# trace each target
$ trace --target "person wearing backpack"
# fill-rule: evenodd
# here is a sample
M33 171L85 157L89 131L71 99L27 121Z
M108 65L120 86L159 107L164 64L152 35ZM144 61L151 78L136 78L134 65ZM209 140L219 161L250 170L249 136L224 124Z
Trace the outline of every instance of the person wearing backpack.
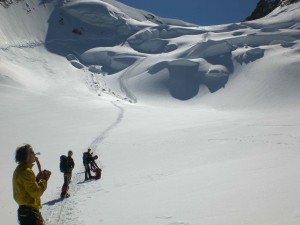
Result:
M65 159L64 166L64 168L60 170L62 170L64 174L64 182L62 188L61 194L61 198L67 198L71 195L68 193L69 187L69 185L71 181L72 175L72 171L74 168L75 164L73 159L72 157L73 153L70 149L70 151L68 151L68 155ZM61 164L62 166L62 161Z
M35 175L32 169L34 162L38 162L34 152L32 146L28 144L17 148L15 155L15 160L18 164L14 172L13 177L13 196L15 200L19 206L18 213L18 218L20 225L44 225L44 221L42 216L39 210L42 208L41 201L41 197L47 188L47 184L49 177L50 179L51 172L43 173L43 175L39 174L39 180Z
M93 158L90 147L88 150L88 151L83 153L83 164L85 168L85 181L91 179L92 179L91 172L90 165L89 165Z

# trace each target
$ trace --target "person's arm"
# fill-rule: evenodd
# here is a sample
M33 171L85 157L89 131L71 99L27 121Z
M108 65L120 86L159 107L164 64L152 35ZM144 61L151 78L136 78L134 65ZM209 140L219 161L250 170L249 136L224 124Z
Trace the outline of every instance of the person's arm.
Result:
M41 179L38 183L36 180L36 178L34 173L31 169L26 169L23 173L22 175L22 179L24 183L24 187L27 193L29 193L33 198L41 197L47 187L47 182L45 179Z
M76 167L75 166L74 160L72 158L72 168Z

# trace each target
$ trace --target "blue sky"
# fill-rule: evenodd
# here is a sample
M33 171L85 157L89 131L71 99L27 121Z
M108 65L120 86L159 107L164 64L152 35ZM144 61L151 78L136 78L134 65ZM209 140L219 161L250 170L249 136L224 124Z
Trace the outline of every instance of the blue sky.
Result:
M214 25L218 24L231 23L240 21L250 15L259 1L260 0L118 0L118 1L135 8L142 9L161 17L171 18L178 19L193 23L200 25Z

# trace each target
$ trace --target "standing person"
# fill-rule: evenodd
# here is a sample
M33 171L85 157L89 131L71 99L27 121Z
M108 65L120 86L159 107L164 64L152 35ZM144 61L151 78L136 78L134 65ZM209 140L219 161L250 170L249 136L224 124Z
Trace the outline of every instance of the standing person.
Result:
M61 198L66 198L70 197L70 194L68 193L69 187L69 185L71 181L72 175L72 171L75 165L73 158L72 157L73 153L70 149L70 151L68 151L68 157L66 159L66 166L64 174L64 183L62 187Z
M17 148L15 155L15 160L18 164L14 172L13 177L13 194L15 201L19 204L18 214L18 218L20 225L44 225L44 221L42 216L39 210L42 208L41 199L40 199L47 187L47 182L51 174L50 171L42 175L38 174L39 178L38 180L32 169L33 165L36 160L35 154L31 145L27 144Z
M91 150L89 147L88 151L83 153L83 164L85 168L85 181L90 179L92 178L91 173L90 165L89 165L92 160L93 157L92 156Z

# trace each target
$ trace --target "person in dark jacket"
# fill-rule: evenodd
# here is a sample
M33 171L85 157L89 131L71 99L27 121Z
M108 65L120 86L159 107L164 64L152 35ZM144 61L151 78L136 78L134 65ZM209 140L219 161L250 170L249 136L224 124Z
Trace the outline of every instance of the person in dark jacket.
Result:
M74 168L75 164L73 159L72 157L73 153L70 149L70 151L68 151L68 155L67 159L66 170L64 173L64 183L62 187L61 196L61 198L67 198L71 195L68 193L69 187L69 185L71 181L72 175L72 171Z
M17 148L16 151L15 159L18 165L14 172L13 177L13 194L15 201L19 204L18 214L18 218L20 225L44 225L44 221L41 214L39 210L42 208L41 199L40 199L47 187L47 182L51 174L51 173L40 175L40 179L37 179L32 169L34 163L37 159L31 145L27 144Z
M90 147L87 152L84 152L83 157L83 164L85 168L85 181L90 179L92 178L91 173L90 165L89 165L92 160L93 156L92 158L92 155Z

